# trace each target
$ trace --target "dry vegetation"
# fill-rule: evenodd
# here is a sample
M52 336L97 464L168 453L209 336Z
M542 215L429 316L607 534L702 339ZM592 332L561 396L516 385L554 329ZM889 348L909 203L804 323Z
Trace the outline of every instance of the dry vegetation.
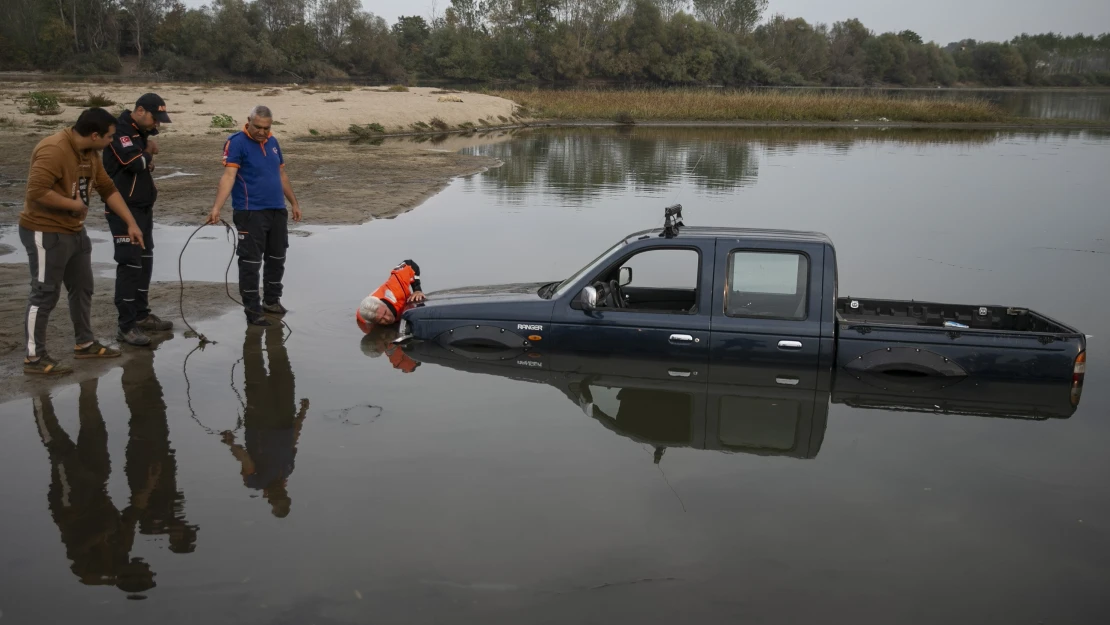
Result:
M607 91L591 90L544 91L495 91L489 94L516 101L534 118L574 120L614 120L626 123L638 121L714 121L817 122L885 121L914 122L993 122L1005 119L1002 111L988 102L980 100L952 101L926 97L902 98L876 94L726 91L691 89L687 90L666 90Z

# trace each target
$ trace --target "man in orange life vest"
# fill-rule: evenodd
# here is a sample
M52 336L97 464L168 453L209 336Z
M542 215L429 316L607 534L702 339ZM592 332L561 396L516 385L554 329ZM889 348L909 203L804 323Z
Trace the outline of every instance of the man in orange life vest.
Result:
M419 268L413 260L405 260L392 270L386 282L364 299L356 312L356 321L364 333L368 334L374 325L391 325L399 321L403 313L411 304L424 301L425 297L422 291L419 273Z

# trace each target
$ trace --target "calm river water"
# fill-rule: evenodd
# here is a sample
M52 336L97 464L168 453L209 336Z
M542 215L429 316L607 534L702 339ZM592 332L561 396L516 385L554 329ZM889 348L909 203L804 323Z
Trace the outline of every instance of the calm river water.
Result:
M285 281L293 335L246 330L239 312L198 324L216 343L200 351L180 333L150 354L94 380L0 406L0 623L586 623L1006 622L1011 623L1103 623L1110 608L1110 390L1107 310L1110 306L1110 135L1086 132L1040 133L762 129L637 129L525 133L473 149L500 158L505 166L458 181L408 214L355 227L306 227L313 235L293 239ZM756 453L712 451L651 419L672 408L646 401L641 424L613 386L599 383L588 406L554 382L424 364L415 369L398 354L363 342L352 318L356 304L400 258L418 261L428 291L473 284L554 280L567 276L626 234L660 224L662 206L682 202L687 224L818 230L838 245L840 295L1026 306L1089 333L1087 382L1079 409L1067 419L1011 419L934 411L861 409L824 392L808 398L806 446L772 445ZM190 246L187 279L222 275L229 247L220 237ZM176 279L176 256L190 229L159 228L155 279ZM704 406L703 390L686 389L694 406ZM109 261L111 250L99 243L96 259ZM385 192L367 172L368 193Z

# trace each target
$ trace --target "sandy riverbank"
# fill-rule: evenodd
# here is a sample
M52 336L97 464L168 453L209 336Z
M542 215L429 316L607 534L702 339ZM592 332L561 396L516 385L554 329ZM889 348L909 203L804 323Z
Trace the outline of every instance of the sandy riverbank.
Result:
M152 84L148 85L32 82L0 82L0 118L11 120L20 128L51 128L58 124L71 124L82 109L79 105L63 103L59 115L43 116L27 112L25 97L28 92L45 91L57 94L62 101L84 99L92 95L103 95L117 104L106 107L114 112L132 107L137 97L148 91L156 92L166 100L168 112L173 120L164 130L165 140L181 136L227 135L227 130L212 127L213 116L228 115L235 120L233 131L245 122L248 111L256 104L267 105L274 112L275 132L283 138L309 136L346 135L350 125L380 124L387 132L410 131L418 124L432 124L437 119L452 130L467 122L476 126L509 124L517 107L513 102L498 97L466 92L445 92L438 89L413 87L407 92L391 92L385 87L312 87L293 85L226 85Z

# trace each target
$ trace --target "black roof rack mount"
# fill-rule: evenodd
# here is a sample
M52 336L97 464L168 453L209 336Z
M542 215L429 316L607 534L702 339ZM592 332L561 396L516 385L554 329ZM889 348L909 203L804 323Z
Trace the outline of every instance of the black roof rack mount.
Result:
M660 236L666 238L673 238L679 234L679 228L684 227L682 220L682 204L676 204L665 208L665 218L663 231Z

